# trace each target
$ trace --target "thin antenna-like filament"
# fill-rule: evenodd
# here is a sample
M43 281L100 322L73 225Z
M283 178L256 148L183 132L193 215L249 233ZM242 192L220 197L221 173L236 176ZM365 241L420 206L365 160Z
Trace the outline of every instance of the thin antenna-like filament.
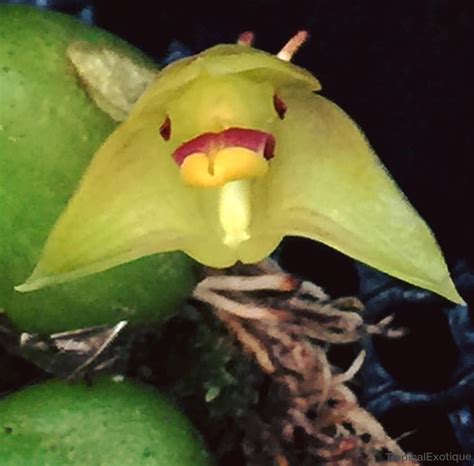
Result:
M245 31L239 35L237 42L238 45L248 46L252 46L254 42L255 38L255 36L253 32L249 31Z
M277 55L277 57L285 61L291 61L292 57L307 40L309 37L309 33L303 30L296 33L284 46Z

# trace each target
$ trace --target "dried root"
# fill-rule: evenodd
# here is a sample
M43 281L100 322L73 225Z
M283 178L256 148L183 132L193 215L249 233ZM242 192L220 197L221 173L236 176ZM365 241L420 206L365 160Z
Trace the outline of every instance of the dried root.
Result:
M256 265L234 267L223 272L209 269L206 277L194 290L194 298L213 307L218 317L229 329L247 353L257 361L261 369L271 377L273 395L262 401L262 409L248 420L244 444L244 449L249 465L299 466L320 464L333 465L349 465L396 464L403 452L394 440L387 435L381 425L359 405L354 394L345 384L354 377L364 361L364 351L360 352L349 369L344 373L328 362L327 353L329 345L356 342L365 335L374 333L397 337L403 333L389 328L392 318L386 318L377 325L366 325L361 315L363 305L355 298L343 298L331 300L322 289L309 282L301 281L282 271L275 262L268 260Z
M8 319L7 315L0 310L0 345L6 348L10 353L18 355L28 360L46 372L68 380L79 379L103 372L114 372L123 370L128 359L128 348L130 335L124 336L128 321L121 321L113 325L104 325L62 332L45 336L23 332L18 332ZM123 336L122 340L119 345L117 340Z

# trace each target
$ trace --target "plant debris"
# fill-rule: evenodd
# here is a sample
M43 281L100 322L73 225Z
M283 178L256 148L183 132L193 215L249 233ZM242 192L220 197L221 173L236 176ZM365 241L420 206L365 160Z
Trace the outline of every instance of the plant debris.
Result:
M53 334L46 336L24 332L18 332L13 326L5 313L0 312L0 342L10 353L18 355L28 360L46 372L68 380L72 380L90 376L95 373L107 371L118 371L121 364L122 370L126 359L126 352L123 345L114 344L127 325L127 321L121 321L114 325L104 325Z

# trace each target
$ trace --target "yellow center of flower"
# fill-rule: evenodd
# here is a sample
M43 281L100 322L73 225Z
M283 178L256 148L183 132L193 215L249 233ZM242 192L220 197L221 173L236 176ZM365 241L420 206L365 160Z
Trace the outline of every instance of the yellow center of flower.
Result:
M182 179L185 185L202 188L218 188L218 217L222 230L222 240L224 244L232 248L237 248L242 242L247 241L250 237L252 214L252 179L265 176L268 170L268 161L274 157L275 141L272 135L263 131L244 128L229 128L218 133L204 133L184 143L175 150L172 155L179 168Z
M268 167L268 161L259 153L243 147L226 147L218 150L211 150L209 153L197 152L187 156L181 165L180 170L181 176L184 182L188 185L198 187L219 187L229 182L234 181L254 178L263 176L267 173Z

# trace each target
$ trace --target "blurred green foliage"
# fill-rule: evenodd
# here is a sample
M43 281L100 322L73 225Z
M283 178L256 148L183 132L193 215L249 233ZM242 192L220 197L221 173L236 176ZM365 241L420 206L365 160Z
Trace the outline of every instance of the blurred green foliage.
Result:
M0 5L0 169L0 305L19 328L30 332L49 333L115 322L125 319L131 321L160 321L168 317L189 294L196 281L193 261L181 253L155 255L67 284L23 294L14 291L13 287L23 282L32 271L51 228L66 204L95 151L115 127L115 123L92 102L82 87L66 54L67 47L73 40L85 40L115 48L142 62L147 60L139 51L107 32L89 27L70 17L60 14L22 6Z

